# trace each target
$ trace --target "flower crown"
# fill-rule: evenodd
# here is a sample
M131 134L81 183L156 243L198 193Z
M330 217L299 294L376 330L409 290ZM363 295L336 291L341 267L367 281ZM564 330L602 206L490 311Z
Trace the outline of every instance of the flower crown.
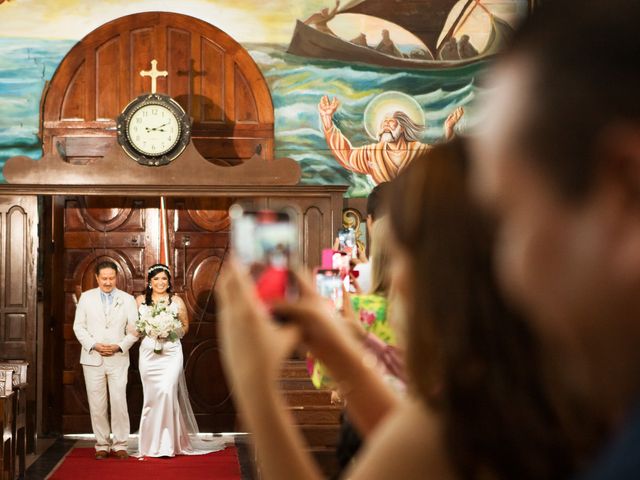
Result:
M160 264L152 266L148 269L147 274L148 274L155 270L162 270L166 272L167 272L167 274L171 275L171 273L168 267L164 265Z

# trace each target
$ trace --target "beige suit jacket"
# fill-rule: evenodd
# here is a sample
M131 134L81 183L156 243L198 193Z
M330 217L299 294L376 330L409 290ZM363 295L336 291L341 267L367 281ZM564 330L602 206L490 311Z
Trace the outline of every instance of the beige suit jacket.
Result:
M122 363L128 367L129 361L128 351L139 338L127 331L127 325L134 326L138 318L137 305L134 297L117 289L113 289L113 303L106 314L100 295L100 288L94 288L83 293L77 305L73 328L75 334L82 346L80 364L98 366L102 364L105 358L112 362ZM119 345L122 351L117 353L110 357L104 357L92 349L96 343L115 344Z

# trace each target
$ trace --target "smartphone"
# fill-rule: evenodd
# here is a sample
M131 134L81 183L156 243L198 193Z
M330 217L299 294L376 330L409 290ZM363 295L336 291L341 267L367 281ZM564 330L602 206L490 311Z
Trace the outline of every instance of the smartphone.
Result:
M343 304L343 280L340 274L340 271L336 269L317 269L315 273L316 289L320 295L330 300L336 310L342 310Z
M247 266L255 283L258 295L267 305L279 300L292 298L297 292L290 271L297 266L298 250L298 230L291 218L286 212L269 210L251 211L245 211L240 205L235 205L230 208L232 247L240 261Z
M352 258L357 258L357 250L356 233L353 228L349 227L350 228L343 228L338 231L339 250L348 254Z

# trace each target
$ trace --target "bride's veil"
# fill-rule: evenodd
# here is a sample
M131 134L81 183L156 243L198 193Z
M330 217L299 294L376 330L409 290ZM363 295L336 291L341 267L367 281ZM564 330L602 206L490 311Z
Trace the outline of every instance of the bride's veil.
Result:
M182 371L179 376L178 383L178 399L180 411L182 412L187 431L190 436L196 436L200 433L190 401L185 378L184 371Z
M179 374L178 385L178 398L179 408L182 415L193 451L193 453L207 453L223 449L226 443L223 437L201 436L199 430L195 416L190 402L184 370Z

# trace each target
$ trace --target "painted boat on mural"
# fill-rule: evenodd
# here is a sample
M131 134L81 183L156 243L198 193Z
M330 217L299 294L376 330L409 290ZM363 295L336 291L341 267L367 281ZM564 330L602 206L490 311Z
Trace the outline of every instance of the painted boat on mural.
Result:
M372 0L354 0L338 13L358 13L381 18L409 31L424 43L423 57L397 56L381 52L370 46L363 46L319 30L298 20L287 52L298 56L367 64L385 67L409 69L436 69L458 67L491 57L501 50L513 33L513 29L507 22L492 14L483 7L490 19L491 31L485 48L477 55L467 58L451 60L433 59L439 57L443 45L449 40L468 17L472 10L482 4L477 0L468 0L455 20L440 42L438 42L453 7L460 0ZM397 4L395 9L393 3Z

